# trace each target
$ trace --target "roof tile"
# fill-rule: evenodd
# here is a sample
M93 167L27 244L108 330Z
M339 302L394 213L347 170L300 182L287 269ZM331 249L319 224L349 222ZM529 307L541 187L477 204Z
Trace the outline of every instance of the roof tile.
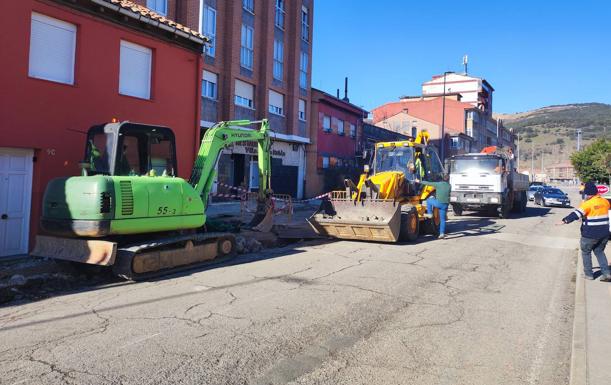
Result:
M138 13L143 16L147 17L158 22L172 27L182 31L193 36L200 38L206 41L209 41L209 39L198 32L192 29L187 27L153 11L148 8L127 0L105 0L111 3L119 6L122 8L131 10L133 12Z

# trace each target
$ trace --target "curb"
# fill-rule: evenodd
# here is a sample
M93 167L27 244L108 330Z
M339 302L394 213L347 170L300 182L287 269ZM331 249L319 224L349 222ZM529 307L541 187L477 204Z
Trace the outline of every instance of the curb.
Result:
M583 269L580 255L578 250L577 256L576 279L575 301L574 308L574 319L571 348L571 352L570 385L587 385L587 356L586 352L587 340L586 306L585 291L585 280L582 274Z

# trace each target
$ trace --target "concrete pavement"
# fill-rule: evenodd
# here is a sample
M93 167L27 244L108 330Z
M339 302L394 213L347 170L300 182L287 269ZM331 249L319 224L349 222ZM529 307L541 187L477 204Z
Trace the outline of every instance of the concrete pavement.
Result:
M188 272L157 281L137 283L117 283L68 292L58 292L45 300L14 303L0 310L0 384L159 384L163 383L204 384L553 384L568 383L573 315L573 281L577 234L570 227L551 227L567 210L530 207L524 218L501 220L470 215L449 221L450 239L443 241L426 237L414 244L383 244L356 242L325 242L303 243L236 258L230 263Z
M585 280L583 276L583 265L579 251L577 254L578 262L576 273L577 278L576 283L575 314L572 349L572 365L570 385L607 385L611 380L611 374L608 369L609 359L611 355L611 284L597 281ZM592 257L595 274L599 268L596 258ZM611 259L611 250L608 246L606 251L607 259ZM577 225L573 225L574 231L579 231Z

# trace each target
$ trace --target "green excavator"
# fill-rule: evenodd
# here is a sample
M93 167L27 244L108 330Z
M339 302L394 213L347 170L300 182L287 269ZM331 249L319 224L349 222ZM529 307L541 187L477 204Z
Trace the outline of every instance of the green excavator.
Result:
M265 119L258 121L243 120L220 122L207 130L201 143L189 181L176 176L177 167L175 137L171 129L166 127L128 122L116 122L93 126L87 133L85 160L81 162L82 176L56 178L50 181L44 193L41 223L45 235L38 235L32 255L97 265L111 266L116 275L129 279L142 279L174 271L231 255L235 247L235 235L228 233L205 232L206 209L215 178L215 167L223 149L234 142L249 141L258 142L259 189L257 211L251 225L256 226L271 219L270 160L271 144L269 122ZM259 126L255 130L246 126Z

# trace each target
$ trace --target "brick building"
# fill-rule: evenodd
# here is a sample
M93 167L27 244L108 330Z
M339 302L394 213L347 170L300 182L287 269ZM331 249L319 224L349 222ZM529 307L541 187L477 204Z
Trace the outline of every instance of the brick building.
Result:
M367 116L367 111L349 102L348 98L341 99L318 89L312 88L312 107L310 113L310 133L311 143L307 148L306 157L307 161L306 196L311 197L342 186L343 179L347 177L354 178L359 172L360 164L357 160L356 155L360 150L360 146L363 118Z
M105 0L20 0L7 2L5 10L0 15L0 24L3 29L0 39L3 55L0 82L3 89L12 91L0 93L0 212L0 256L24 253L32 246L30 241L39 230L42 196L48 182L51 178L80 174L78 163L84 157L85 133L91 126L109 121L113 118L169 126L176 132L178 175L188 179L198 146L200 118L199 101L201 91L203 35L128 1Z
M410 133L415 128L428 130L434 143L440 147L442 121L444 117L446 156L478 151L487 146L498 145L515 148L515 135L500 122L492 118L492 105L494 88L484 79L463 74L449 73L445 75L437 75L422 85L422 96L402 96L399 101L385 104L373 110L375 124L394 131L405 133ZM443 102L445 96L445 115L443 111Z
M422 84L422 96L429 97L453 94L460 94L462 102L471 104L487 116L491 116L493 109L493 95L494 89L486 79L470 76L466 74L460 74L452 72L446 74L445 79L443 75L434 75L431 80Z
M442 107L443 100L440 96L430 98L404 98L397 102L391 102L373 109L373 123L386 129L406 135L415 136L417 131L424 130L429 132L432 144L439 149L441 145ZM470 112L475 111L475 107L468 103L462 103L457 95L446 96L445 114L446 156L468 152L475 150L472 137L468 135L469 119Z
M314 0L138 0L139 3L156 9L211 38L212 42L205 50L202 90L201 123L203 131L219 120L246 119L256 120L267 117L275 134L273 157L272 189L279 193L287 193L302 198L304 191L305 163L305 146L309 141L309 125L313 16ZM231 185L257 189L256 151L253 143L244 143L224 151L219 161L218 180Z

